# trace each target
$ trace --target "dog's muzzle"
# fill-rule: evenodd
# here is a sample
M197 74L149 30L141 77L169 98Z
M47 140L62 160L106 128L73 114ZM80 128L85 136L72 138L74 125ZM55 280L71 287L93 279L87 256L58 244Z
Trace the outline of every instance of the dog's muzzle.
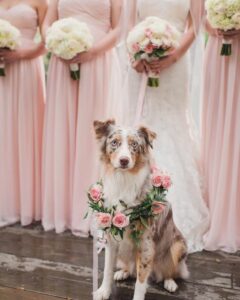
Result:
M119 161L120 162L120 166L123 170L124 169L128 168L130 161L128 157L121 157Z

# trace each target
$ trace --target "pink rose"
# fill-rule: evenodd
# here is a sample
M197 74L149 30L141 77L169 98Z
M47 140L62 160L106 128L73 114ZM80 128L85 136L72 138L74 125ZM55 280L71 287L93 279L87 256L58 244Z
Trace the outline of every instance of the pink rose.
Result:
M163 175L162 176L162 184L163 188L168 189L170 188L172 184L170 176L166 174L165 174Z
M151 43L150 43L145 47L144 51L149 54L151 54L153 52L154 48L153 44Z
M135 42L132 46L133 51L136 53L140 51L140 48L138 44L136 43Z
M92 186L89 191L89 194L91 198L94 202L99 202L101 199L103 195L103 189L101 185L100 184L96 184Z
M158 172L153 172L152 176L151 177L151 181L153 186L156 187L161 187L162 185L162 178L160 173Z
M112 221L112 216L110 214L106 213L97 213L96 216L98 227L103 229L111 227Z
M115 227L120 228L124 228L128 226L129 224L129 218L125 215L122 213L116 213L114 217L113 218L112 222Z
M164 173L159 170L155 167L152 167L152 172L151 181L153 186L156 187L162 187L166 189L168 189L170 188L172 184L171 177L166 173Z
M145 35L149 38L153 37L152 36L152 30L148 28L146 29L145 30Z
M157 215L163 212L165 208L165 205L157 201L154 201L152 205L152 211L154 215Z

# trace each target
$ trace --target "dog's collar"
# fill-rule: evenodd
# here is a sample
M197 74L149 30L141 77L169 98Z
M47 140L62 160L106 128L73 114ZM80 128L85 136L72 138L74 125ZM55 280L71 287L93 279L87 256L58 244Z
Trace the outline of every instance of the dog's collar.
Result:
M146 195L145 199L139 205L133 206L128 206L124 201L120 200L119 201L122 207L122 211L119 211L117 206L107 207L105 206L104 191L102 180L91 186L88 192L89 203L89 207L95 214L96 221L98 228L110 234L115 240L123 239L124 232L128 229L130 230L130 234L135 243L138 245L145 228L148 228L154 218L158 216L162 213L168 203L166 197L168 190L172 184L170 176L156 168L152 168L151 180L152 184L152 188ZM84 216L87 217L88 213Z

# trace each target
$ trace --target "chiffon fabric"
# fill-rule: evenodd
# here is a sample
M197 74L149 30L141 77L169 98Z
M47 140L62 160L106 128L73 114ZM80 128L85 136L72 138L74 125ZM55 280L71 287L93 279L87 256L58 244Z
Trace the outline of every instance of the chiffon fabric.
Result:
M99 179L98 174L99 155L97 149L93 127L93 123L95 119L103 120L113 115L113 108L120 117L119 103L120 73L117 57L114 48L92 60L81 65L81 76L80 81L73 81L70 77L68 64L53 56L51 60L48 79L47 96L47 105L44 135L43 182L43 225L46 230L55 229L59 233L68 228L76 235L88 236L90 228L90 219L85 220L84 217L87 211L87 192L90 185ZM58 7L59 18L73 17L80 21L85 22L89 27L96 43L105 38L111 28L111 7L110 0L104 0L100 2L96 0L60 0Z
M128 76L129 86L129 111L128 120L130 124L139 123L144 124L157 133L157 138L154 142L153 155L156 165L160 168L170 173L172 178L173 184L168 194L168 199L172 206L174 221L187 240L189 252L201 251L203 248L203 235L207 231L209 223L209 216L207 208L202 196L201 183L201 179L199 169L199 153L198 144L193 135L194 130L191 123L190 94L190 57L188 52L179 61L168 68L162 71L159 77L159 88L146 87L144 102L141 111L140 119L134 117L138 108L140 98L139 93L142 83L142 75L140 75L134 70L130 68ZM138 20L140 21L149 16L156 16L167 20L183 34L185 29L186 23L189 13L193 15L196 35L200 27L199 15L202 15L201 11L196 10L194 6L195 1L183 0L138 0L137 3Z
M27 60L23 59L5 66L6 77L0 77L0 185L0 226L8 225L20 221L22 225L28 225L34 220L40 220L41 216L41 157L44 104L45 93L44 88L44 73L42 60L39 58ZM24 47L28 42L32 44L38 27L38 19L36 11L31 7L25 4L19 4L9 9L0 8L0 18L8 21L15 26L21 31L21 42Z
M204 71L203 103L202 112L202 153L203 167L206 184L206 201L210 209L211 223L210 228L205 237L205 248L208 250L215 250L220 249L229 252L234 252L240 249L240 143L240 84L240 36L234 38L232 44L232 55L228 57L220 55L222 44L222 39L214 36L210 36L208 42L205 56Z

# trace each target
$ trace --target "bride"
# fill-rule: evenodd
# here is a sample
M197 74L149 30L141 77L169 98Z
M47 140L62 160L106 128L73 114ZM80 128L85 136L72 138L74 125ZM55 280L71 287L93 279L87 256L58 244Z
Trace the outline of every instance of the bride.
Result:
M202 197L198 167L198 151L192 133L191 118L189 112L190 103L189 99L190 91L190 57L188 51L194 40L200 25L202 5L201 1L181 0L137 0L131 2L131 21L135 20L132 25L137 22L141 21L150 16L155 16L167 20L181 32L182 36L180 47L174 51L167 57L151 63L144 61L139 61L133 64L128 73L129 90L128 110L127 123L133 124L137 119L137 123L144 123L157 133L158 137L154 147L153 154L156 161L156 165L170 173L174 184L168 196L173 208L175 223L184 235L188 242L189 252L201 251L203 247L202 237L208 227L208 211ZM159 87L146 87L145 74L149 71L153 71L159 73ZM139 90L144 96L142 103L139 94Z

